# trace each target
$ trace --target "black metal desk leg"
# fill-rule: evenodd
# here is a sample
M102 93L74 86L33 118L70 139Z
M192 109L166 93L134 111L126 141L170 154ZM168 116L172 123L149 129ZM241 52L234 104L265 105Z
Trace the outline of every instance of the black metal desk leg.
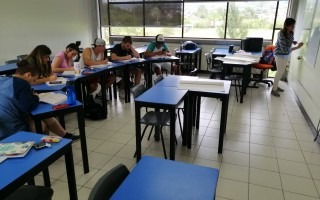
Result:
M192 129L193 131L192 123L194 119L193 120L194 116L192 115L194 115L193 111L194 105L194 96L190 94L191 95L187 95L189 96L189 101L187 110L188 114L187 113L188 117L186 123L190 124L189 125L187 131L187 146L190 150L191 147L192 141Z
M188 131L190 127L188 122L189 112L189 95L187 95L184 100L184 108L183 112L184 116L183 125L183 133L181 133L182 135L182 145L185 146L187 145L188 135Z
M141 107L136 104L135 105L135 116L136 132L136 147L137 163L138 163L141 158L141 130L140 117L140 113Z
M249 81L250 73L250 71L251 67L249 66L245 66L243 69L243 77L241 90L240 95L240 103L243 103L243 97L246 93L247 86Z
M150 63L145 65L146 67L147 80L146 78L147 81L147 89L150 89L152 86L152 62L148 62Z
M127 65L124 69L124 83L125 99L125 103L131 102L130 101L130 75L129 68Z
M78 124L80 136L81 147L83 163L84 173L88 173L89 171L89 165L88 158L87 147L85 131L85 123L83 110L78 110L77 112Z
M196 103L197 101L196 107L197 105L196 112L196 128L198 131L200 124L200 116L201 102L201 96L197 96L197 100Z
M107 118L108 110L107 112L106 97L106 77L105 73L102 73L100 77L101 90L102 98L102 108L106 118Z
M78 199L77 192L76 182L74 166L73 156L72 152L72 148L70 145L70 150L66 152L65 157L66 169L68 182L68 186L69 190L70 200L76 200Z
M154 136L155 140L156 141L160 141L160 126L155 126L155 130L154 128L155 132ZM157 112L160 112L160 109L159 108L155 108L156 113Z
M201 70L201 59L202 53L202 49L200 49L199 53L198 51L199 55L199 70Z
M226 123L228 111L227 110L228 98L226 97L221 98L222 104L221 116L220 125L219 142L218 149L218 153L222 153L223 149L224 135L226 131Z
M171 108L169 112L170 112L170 160L175 160L175 123L176 119L175 108Z

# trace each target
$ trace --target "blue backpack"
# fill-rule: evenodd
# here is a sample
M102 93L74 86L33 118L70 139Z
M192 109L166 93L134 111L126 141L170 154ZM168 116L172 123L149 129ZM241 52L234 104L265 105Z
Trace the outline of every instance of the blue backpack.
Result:
M183 44L183 49L186 50L196 50L198 48L196 43L195 43L191 41L185 41Z

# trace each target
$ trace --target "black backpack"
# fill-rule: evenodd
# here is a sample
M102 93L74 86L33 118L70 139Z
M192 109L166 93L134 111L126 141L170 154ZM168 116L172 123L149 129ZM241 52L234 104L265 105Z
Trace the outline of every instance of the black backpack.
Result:
M183 44L183 49L188 50L196 50L198 48L196 43L195 43L191 41L185 41Z
M95 102L92 95L89 95L87 98L87 103L85 109L85 117L92 120L97 120L106 119L107 117L105 113L103 110L101 105Z

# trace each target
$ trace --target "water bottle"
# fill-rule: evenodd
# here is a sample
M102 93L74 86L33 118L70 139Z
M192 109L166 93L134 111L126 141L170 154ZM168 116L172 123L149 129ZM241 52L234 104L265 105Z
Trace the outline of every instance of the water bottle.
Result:
M75 90L74 81L70 80L69 79L66 83L66 88L67 88L66 92L67 96L67 101L68 105L75 105L76 103L76 94Z

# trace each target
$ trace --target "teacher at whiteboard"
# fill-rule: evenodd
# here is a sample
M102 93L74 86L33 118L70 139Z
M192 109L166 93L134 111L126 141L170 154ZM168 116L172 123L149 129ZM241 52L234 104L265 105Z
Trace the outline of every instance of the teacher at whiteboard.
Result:
M284 23L283 29L278 33L278 36L274 53L277 69L276 75L275 75L273 87L271 93L273 96L280 97L280 96L279 92L283 92L284 90L279 87L278 86L279 81L285 71L291 51L298 49L303 46L303 42L297 43L299 42L294 41L294 34L293 29L294 31L295 23L296 21L292 18L287 18ZM292 48L292 44L297 46L293 47Z

